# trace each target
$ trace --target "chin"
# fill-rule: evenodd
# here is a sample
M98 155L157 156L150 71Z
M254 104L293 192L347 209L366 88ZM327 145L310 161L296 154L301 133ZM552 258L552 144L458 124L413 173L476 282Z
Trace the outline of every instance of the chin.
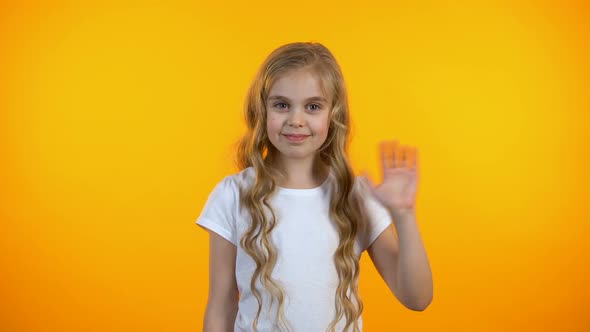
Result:
M306 158L314 154L313 152L303 151L283 151L279 150L281 154L282 155L288 158Z

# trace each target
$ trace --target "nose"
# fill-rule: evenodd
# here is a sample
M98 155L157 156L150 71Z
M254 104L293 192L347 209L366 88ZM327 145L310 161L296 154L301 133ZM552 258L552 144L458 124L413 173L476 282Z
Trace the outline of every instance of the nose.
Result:
M288 120L288 125L292 127L300 127L303 125L304 121L304 116L303 111L296 108L293 108L293 110L290 114Z

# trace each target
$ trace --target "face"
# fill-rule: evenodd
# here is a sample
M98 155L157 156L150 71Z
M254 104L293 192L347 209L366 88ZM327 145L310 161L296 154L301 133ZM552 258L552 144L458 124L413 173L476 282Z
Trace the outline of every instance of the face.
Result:
M317 151L327 138L329 123L329 111L330 101L322 94L319 82L309 70L299 69L288 72L275 82L271 89L267 103L267 133L271 142L280 152L282 157L288 159L313 159Z

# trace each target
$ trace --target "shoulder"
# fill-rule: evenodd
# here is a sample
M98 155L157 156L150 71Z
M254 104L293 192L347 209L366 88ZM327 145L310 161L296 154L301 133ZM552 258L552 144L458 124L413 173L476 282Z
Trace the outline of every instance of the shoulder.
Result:
M355 178L352 189L353 193L357 194L363 199L367 198L367 195L370 193L368 185L365 181L363 177L356 175Z
M356 176L354 185L353 190L358 196L360 200L364 203L364 207L369 210L369 214L373 215L373 217L382 218L386 218L386 219L390 217L389 212L386 207L382 205L380 201L375 197L373 195L371 190L370 185L365 177L361 176Z
M253 181L254 175L254 171L252 167L249 167L240 171L226 176L219 181L215 186L211 194L212 195L218 197L223 197L223 201L227 203L234 203L238 202L241 189L247 188Z
M239 198L239 194L245 190L245 189L250 187L255 180L255 173L253 167L248 167L233 174L229 175L222 179L218 185L221 185L226 191L230 191L234 193L236 198Z
M250 167L245 168L238 172L227 177L229 178L238 186L249 186L253 182L255 178L255 174L254 169L251 165Z
M251 182L254 176L254 171L252 167L249 167L242 170L232 174L227 175L218 182L215 186L226 190L237 189L239 186L247 184Z

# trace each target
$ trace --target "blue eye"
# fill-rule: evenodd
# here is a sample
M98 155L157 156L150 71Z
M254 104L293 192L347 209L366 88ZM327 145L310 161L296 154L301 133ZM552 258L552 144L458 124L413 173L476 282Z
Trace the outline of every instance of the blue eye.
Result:
M317 110L321 109L321 106L317 104L312 104L309 106L316 106L319 107L315 110Z
M317 104L310 104L310 106L316 106L316 108L314 109L310 109L313 111L317 111L321 109L322 108L321 105ZM279 106L280 105L287 105L286 103L280 102L278 103L276 103L272 106L282 109L284 108Z

